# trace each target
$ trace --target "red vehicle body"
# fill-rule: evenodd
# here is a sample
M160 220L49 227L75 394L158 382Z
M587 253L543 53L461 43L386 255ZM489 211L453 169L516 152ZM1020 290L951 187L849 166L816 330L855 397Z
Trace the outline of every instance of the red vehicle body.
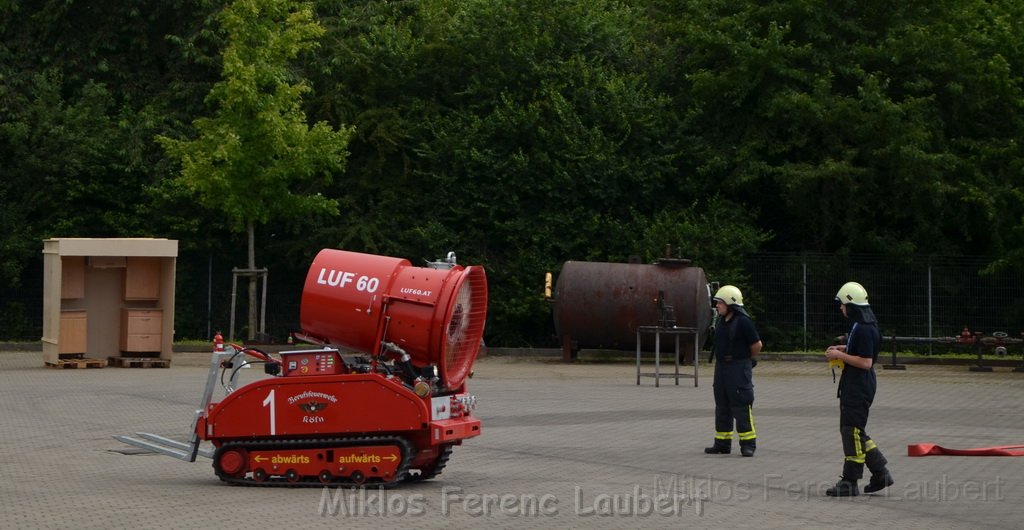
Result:
M476 398L466 392L466 383L482 342L487 302L486 275L481 267L461 267L453 259L415 268L407 260L325 249L318 254L308 272L302 296L299 338L320 347L280 352L277 358L258 349L229 344L222 353L215 350L205 393L194 420L190 443L177 442L147 433L136 433L146 440L117 436L121 441L192 461L199 455L211 457L216 474L223 480L234 483L317 485L336 483L385 484L430 478L442 471L454 446L481 433L481 422L471 414ZM239 368L254 363L264 364L268 376L235 389ZM227 370L232 370L226 396L217 403L211 399L218 372L222 381ZM211 442L213 450L199 451L203 440Z

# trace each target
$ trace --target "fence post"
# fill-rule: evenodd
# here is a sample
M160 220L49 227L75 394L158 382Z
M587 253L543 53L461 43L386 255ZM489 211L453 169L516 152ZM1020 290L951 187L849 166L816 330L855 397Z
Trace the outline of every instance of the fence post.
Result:
M808 318L807 295L807 265L806 260L803 260L802 266L803 274L802 284L803 288L803 302L802 306L803 314L803 328L804 352L808 352Z
M928 337L929 339L933 338L933 308L932 285L932 269L931 260L929 257L928 272L927 270L928 290ZM929 341L929 355L933 355L933 344Z

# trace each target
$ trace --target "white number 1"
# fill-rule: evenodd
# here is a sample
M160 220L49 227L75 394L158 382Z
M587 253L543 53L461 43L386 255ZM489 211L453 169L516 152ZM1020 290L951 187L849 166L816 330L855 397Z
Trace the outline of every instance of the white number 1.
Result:
M265 407L268 406L270 407L270 435L272 436L276 435L276 416L275 412L276 408L274 403L275 389L271 389L266 399L262 403Z

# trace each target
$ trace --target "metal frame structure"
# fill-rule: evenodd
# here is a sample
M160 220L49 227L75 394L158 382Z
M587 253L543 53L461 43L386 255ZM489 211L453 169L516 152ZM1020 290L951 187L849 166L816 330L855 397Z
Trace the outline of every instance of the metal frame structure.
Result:
M680 378L692 378L694 382L694 388L698 387L699 379L699 334L697 328L687 327L638 326L636 332L636 361L637 385L640 385L641 377L653 377L655 381L655 387L660 387L660 377L673 377L676 385L678 387ZM675 371L671 374L662 374L660 370L661 362L661 342L660 338L662 334L669 335L674 338L675 352ZM679 370L681 365L680 335L692 335L694 339L694 357L693 362L694 370L693 374L681 374ZM641 372L642 350L642 334L655 334L655 347L654 351L655 369L654 373L645 373Z
M233 268L231 303L230 326L228 340L233 342L234 338L236 309L237 291L237 281L239 276L261 278L263 279L260 312L260 317L259 328L254 336L262 337L265 336L266 305L268 276L268 269L264 268L258 269L245 269Z
M200 418L211 402L219 371L225 361L240 353L231 346L227 346L223 352L217 351L213 353L205 388L199 406L196 411L190 429L189 442L182 442L146 432L135 432L142 440L126 436L114 436L114 438L124 443L166 455L189 462L195 462L197 456L213 458L213 450L203 450L199 448L201 441L196 431L196 426ZM239 371L235 369L231 376L227 392L233 391L237 386Z

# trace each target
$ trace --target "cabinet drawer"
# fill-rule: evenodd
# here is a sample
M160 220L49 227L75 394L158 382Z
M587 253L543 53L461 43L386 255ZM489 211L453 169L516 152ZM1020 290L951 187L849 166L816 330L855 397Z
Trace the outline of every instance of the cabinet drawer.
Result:
M158 352L161 348L161 335L157 334L134 334L127 335L122 338L121 350L127 352Z
M161 352L163 311L158 309L122 309L121 318L121 325L119 345L122 352Z
M162 330L162 313L158 311L129 311L125 317L124 325L126 334L160 334Z

